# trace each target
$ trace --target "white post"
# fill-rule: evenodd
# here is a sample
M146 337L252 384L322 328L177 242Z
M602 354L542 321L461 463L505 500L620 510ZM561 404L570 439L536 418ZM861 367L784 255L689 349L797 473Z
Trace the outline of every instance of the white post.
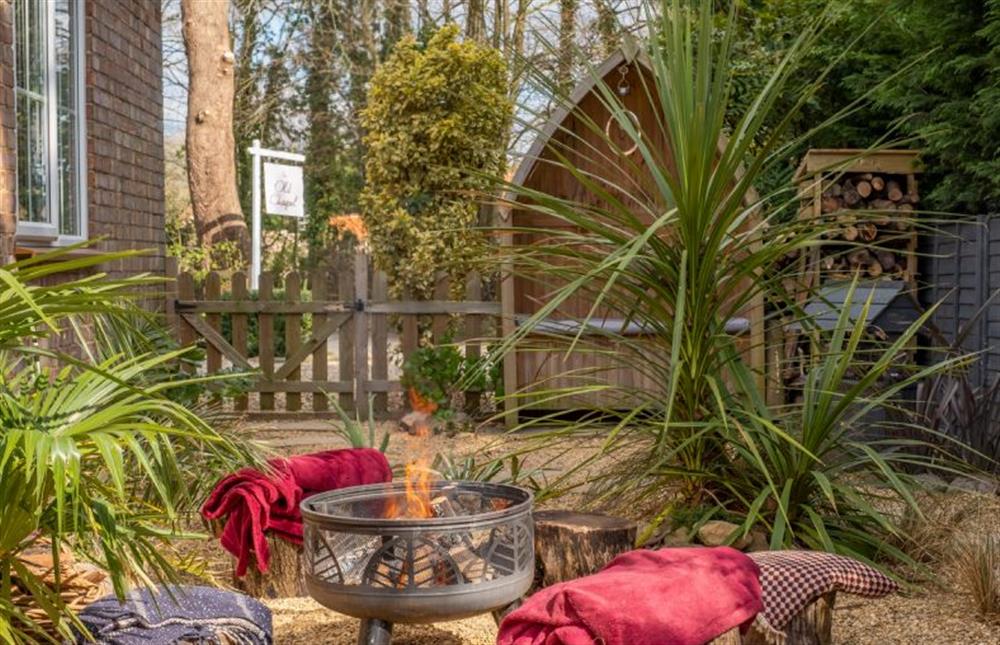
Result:
M254 139L250 151L252 158L252 226L250 284L251 290L257 290L259 285L259 277L261 270L262 240L261 242L262 228L261 189L261 172L260 143L259 139Z

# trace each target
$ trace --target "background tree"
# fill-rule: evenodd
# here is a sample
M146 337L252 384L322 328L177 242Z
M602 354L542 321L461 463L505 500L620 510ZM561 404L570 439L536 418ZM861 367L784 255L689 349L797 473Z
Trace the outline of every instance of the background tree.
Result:
M423 47L411 36L405 37L373 77L361 123L367 129L366 184L360 198L376 264L387 273L393 289L426 298L432 294L436 272L445 269L453 274L452 286L464 287L461 277L481 254L483 235L476 230L479 196L491 186L483 177L503 173L512 106L507 93L508 81L504 61L498 51L469 40L459 41L457 25L442 28Z
M237 192L233 111L235 90L234 73L235 56L231 47L228 19L229 1L205 2L197 0L181 0L183 34L188 66L188 86L186 144L188 175L195 224L200 244L211 249L227 243L235 248L241 257L228 262L220 254L218 262L228 264L243 264L249 257L249 236Z

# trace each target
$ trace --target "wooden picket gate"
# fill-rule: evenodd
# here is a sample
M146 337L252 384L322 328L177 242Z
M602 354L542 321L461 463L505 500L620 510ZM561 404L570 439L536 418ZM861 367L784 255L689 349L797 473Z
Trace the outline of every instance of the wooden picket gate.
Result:
M389 393L403 391L400 379L390 379L390 317L400 322L399 342L404 360L419 347L419 318L430 317L433 340L442 341L454 316L462 316L459 341L468 357L481 356L485 317L499 317L500 304L481 300L481 281L477 275L468 276L465 301L448 301L448 281L438 281L433 301L390 301L385 274L370 272L370 258L361 252L354 257L353 269L334 273L324 269L311 272L303 285L303 276L293 272L281 277L262 272L256 297L251 297L245 273L234 273L225 292L221 275L212 271L199 286L190 273L177 274L175 295L168 296L167 311L182 345L198 343L205 347L204 374L213 375L228 369L252 374L249 389L231 399L233 411L268 414L304 413L330 414L328 395L337 394L340 407L367 415L369 394L376 414L389 413ZM338 336L336 369L332 371L328 353L329 338ZM249 341L252 322L257 329L257 357L251 357ZM466 407L476 407L480 392L466 391ZM311 327L303 329L304 316L311 317ZM283 294L278 294L277 279L282 278ZM303 406L304 395L311 399L311 406ZM308 364L309 372L303 375L303 367Z

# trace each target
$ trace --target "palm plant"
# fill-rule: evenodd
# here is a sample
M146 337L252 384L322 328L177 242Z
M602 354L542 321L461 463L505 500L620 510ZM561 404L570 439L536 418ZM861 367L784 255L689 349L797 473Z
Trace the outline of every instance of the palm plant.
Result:
M75 331L84 340L84 330L100 316L126 326L141 315L133 302L149 295L161 280L147 276L112 278L98 271L50 285L40 281L56 276L75 275L133 254L125 253L73 258L61 251L0 268L0 491L0 642L57 641L69 635L75 621L59 594L59 555L65 546L106 570L117 593L122 594L131 580L147 584L174 578L173 568L162 547L178 533L181 514L194 500L185 486L176 484L194 454L232 466L246 461L246 453L217 432L185 405L169 397L173 390L206 380L181 376L167 367L184 357L185 350L121 352L90 361L44 346L63 330ZM57 582L52 588L19 559L24 550L50 545ZM55 632L41 628L13 599L15 586L55 625Z
M858 411L889 404L900 389L942 367L910 371L903 380L886 386L885 375L903 345L918 332L919 320L877 360L863 360L859 347L866 336L864 315L853 321L844 316L831 334L811 330L817 350L801 404L777 408L766 406L758 377L748 368L735 338L726 331L730 319L759 304L764 295L783 306L782 315L801 318L802 312L782 288L790 269L780 269L782 258L808 250L833 224L832 219L790 219L778 214L797 198L792 189L760 196L753 190L760 177L804 140L788 135L788 126L822 85L824 73L802 85L794 84L797 63L821 38L824 20L801 32L743 115L730 114L736 3L719 29L713 3L666 0L645 7L652 37L643 51L650 71L641 88L660 116L657 133L642 132L614 90L598 79L594 92L627 141L617 145L601 125L576 112L576 122L596 136L608 153L595 147L570 153L555 146L548 150L592 198L587 205L508 183L512 207L559 220L544 243L517 249L511 263L526 279L559 280L538 310L499 346L498 353L509 352L566 303L583 295L593 304L577 334L566 339L566 352L578 350L587 342L582 332L592 318L611 314L643 329L641 338L599 328L604 353L657 385L640 389L607 382L602 372L584 371L574 374L579 386L532 390L526 401L562 399L599 392L609 404L581 410L580 420L536 435L536 446L573 442L581 433L604 432L602 451L555 478L541 496L558 494L571 485L592 484L595 503L647 504L655 513L652 528L682 507L705 509L702 519L723 513L742 522L744 533L759 525L769 532L773 548L798 543L872 559L885 549L879 536L898 531L892 519L865 491L865 485L917 508L899 463L912 458L905 441L863 442L853 433L865 418ZM619 184L586 170L611 163L624 164ZM613 454L595 474L583 475L595 460ZM857 108L854 104L816 128L823 127ZM638 160L622 152L633 147ZM666 140L665 150L651 145Z

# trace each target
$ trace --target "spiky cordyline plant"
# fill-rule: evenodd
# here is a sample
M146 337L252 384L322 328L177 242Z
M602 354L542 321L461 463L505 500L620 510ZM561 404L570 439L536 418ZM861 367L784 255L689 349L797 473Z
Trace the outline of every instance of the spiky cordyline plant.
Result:
M64 545L107 570L117 592L122 593L130 579L147 584L173 578L173 568L162 547L178 534L177 521L184 506L194 500L171 478L196 462L203 466L207 458L231 467L245 462L247 455L205 423L197 414L167 395L200 379L179 378L168 366L183 357L183 350L113 354L99 359L82 359L42 347L62 330L81 330L103 317L125 327L142 318L132 301L151 296L161 279L144 276L116 279L99 272L45 286L38 280L87 272L133 254L127 253L71 258L68 249L0 268L0 561L0 642L36 642L69 636L74 619L58 593L18 558L25 550L50 545L59 581L59 551ZM13 598L14 585L44 611L57 633L43 630Z
M770 409L726 324L766 296L781 303L787 271L779 270L781 258L806 250L835 225L832 218L806 221L778 217L761 205L797 199L793 191L757 197L753 185L769 165L780 161L803 139L788 137L788 126L821 84L824 76L795 87L796 64L822 34L822 22L800 34L746 113L733 120L729 112L735 8L718 31L712 2L663 1L647 8L652 43L643 50L650 71L641 88L660 116L657 133L641 132L613 89L598 79L595 92L628 143L619 146L605 134L605 127L576 112L577 122L602 142L600 146L549 147L550 160L569 172L594 198L587 204L508 184L514 207L558 220L562 226L543 231L545 242L517 249L512 261L518 273L552 286L539 310L498 348L501 353L524 344L540 323L581 294L594 303L584 322L607 315L639 326L644 334L632 336L605 329L568 338L565 351L596 350L656 385L649 389L608 382L605 372L579 371L579 387L533 388L524 406L599 394L607 404L582 408L582 420L536 435L537 446L570 445L580 433L605 432L603 450L555 479L545 494L557 494L571 482L594 484L594 501L658 504L653 527L680 507L704 509L703 519L713 515L737 519L745 533L757 526L768 530L772 547L802 544L874 560L881 552L902 560L907 556L879 538L897 530L879 495L918 508L899 463L921 459L905 451L907 441L863 441L854 433L867 411L890 403L902 389L942 367L899 370L898 358L923 321L918 321L873 360L859 351L865 336L864 324L847 319L848 306L832 334L810 331L816 350L800 404ZM780 95L798 93L794 109L774 115ZM622 165L617 183L586 169ZM784 315L802 316L794 301L786 297ZM616 458L585 474L597 459L610 455ZM821 127L835 122L858 106L848 106ZM905 376L887 383L890 366ZM654 133L666 141L665 150L654 148ZM577 145L584 140L568 130L564 135ZM634 157L621 152L635 146Z

